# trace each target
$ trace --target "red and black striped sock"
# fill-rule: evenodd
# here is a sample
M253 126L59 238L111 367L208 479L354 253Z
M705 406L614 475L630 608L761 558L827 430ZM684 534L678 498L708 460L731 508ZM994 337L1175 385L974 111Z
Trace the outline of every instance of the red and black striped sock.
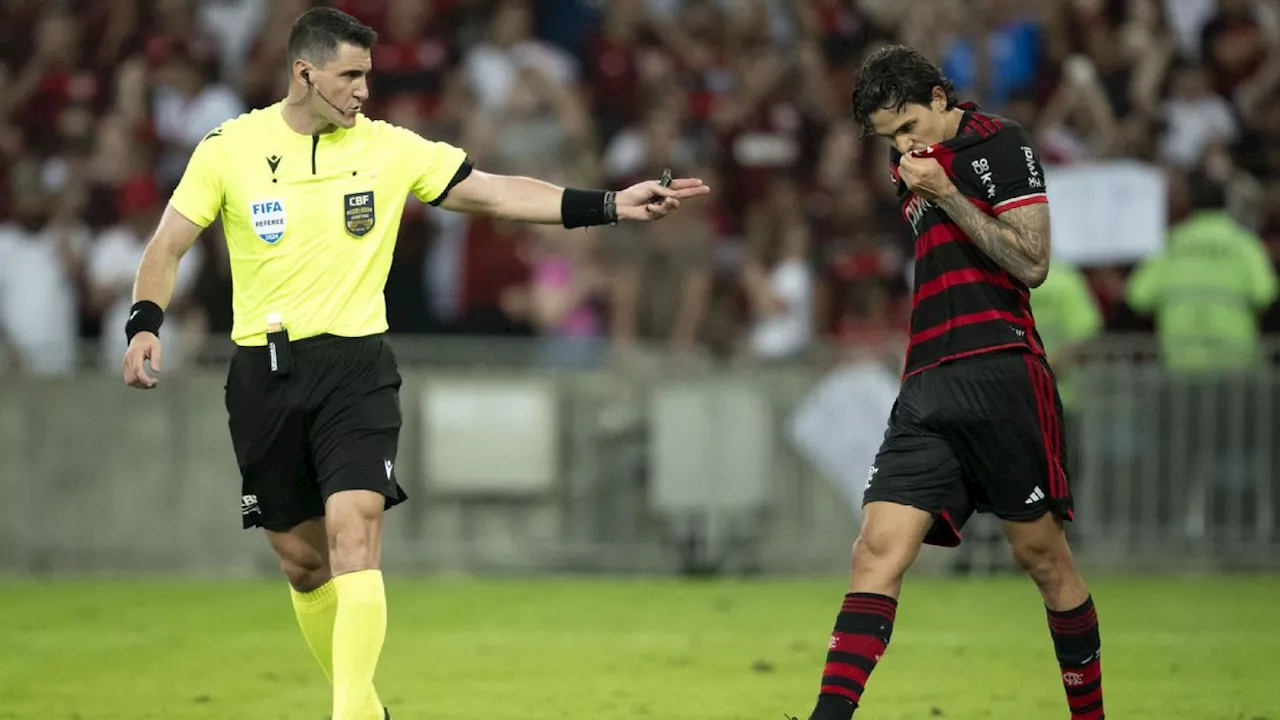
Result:
M1097 617L1093 601L1090 596L1082 605L1074 609L1060 612L1048 610L1048 619L1072 720L1104 720L1101 667L1100 662L1100 635Z
M890 642L898 600L887 596L870 593L848 593L845 597L832 634L823 673L820 694L810 720L850 720L859 703L869 676Z

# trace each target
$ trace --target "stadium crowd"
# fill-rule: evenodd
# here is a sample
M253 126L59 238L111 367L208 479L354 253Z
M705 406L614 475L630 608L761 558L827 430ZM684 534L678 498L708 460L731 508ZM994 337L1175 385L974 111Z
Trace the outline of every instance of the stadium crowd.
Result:
M713 200L652 227L570 231L454 215L409 202L386 295L393 333L542 336L553 364L590 365L612 350L640 344L679 354L737 355L775 361L803 356L821 341L877 346L904 330L909 306L910 239L894 200L884 143L861 135L849 118L848 100L856 69L869 51L885 43L910 43L944 64L960 94L1030 127L1046 163L1061 165L1124 157L1155 163L1168 174L1170 226L1192 215L1196 187L1221 186L1229 212L1280 261L1280 0L599 0L332 0L381 33L374 57L373 95L364 112L465 148L480 169L533 175L571 186L621 186L668 168L705 179L716 191ZM308 0L5 0L0 12L0 370L56 374L95 365L117 373L133 276L144 245L196 142L227 118L277 101L285 92L284 38ZM209 338L225 337L230 327L230 278L225 249L215 225L184 260L166 328L166 366L200 361ZM1107 330L1151 330L1152 322L1126 302L1130 266L1082 267ZM1280 331L1280 316L1267 296L1257 312L1262 329Z

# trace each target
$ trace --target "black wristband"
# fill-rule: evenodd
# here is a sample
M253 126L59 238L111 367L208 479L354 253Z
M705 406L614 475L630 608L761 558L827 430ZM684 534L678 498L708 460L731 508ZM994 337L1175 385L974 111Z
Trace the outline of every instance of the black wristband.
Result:
M612 191L596 190L582 190L566 188L562 195L561 211L563 227L571 229L581 227L605 225L613 225L617 223L616 193Z
M133 304L130 310L130 314L125 329L127 341L131 341L138 332L149 332L158 336L159 331L164 319L164 312L157 303L147 300L142 300Z

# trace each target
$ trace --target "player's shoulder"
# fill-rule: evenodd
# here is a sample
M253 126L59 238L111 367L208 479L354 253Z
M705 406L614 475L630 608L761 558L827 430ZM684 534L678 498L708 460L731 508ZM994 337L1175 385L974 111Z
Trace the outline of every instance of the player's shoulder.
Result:
M384 144L411 143L426 139L417 132L409 128L381 119L369 118L361 114L352 130L358 137Z
M997 144L1016 143L1020 145L1029 143L1030 139L1029 133L1023 125L1015 120L993 112L986 111L975 106L968 111L962 132L974 134L988 143Z
M226 120L208 133L201 139L201 144L216 142L230 146L234 142L262 136L261 132L273 118L270 113L275 106L271 107L255 109L242 113L236 117Z

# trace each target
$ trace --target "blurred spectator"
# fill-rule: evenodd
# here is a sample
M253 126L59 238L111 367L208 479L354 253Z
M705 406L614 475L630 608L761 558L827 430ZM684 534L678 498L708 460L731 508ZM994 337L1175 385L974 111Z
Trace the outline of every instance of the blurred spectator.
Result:
M368 112L377 114L379 109L398 101L412 102L414 114L427 117L433 112L443 93L447 74L457 62L457 47L449 36L449 29L439 7L442 3L429 0L389 0L386 4L386 30L373 50L372 60L377 72L377 88Z
M993 108L1002 108L1014 92L1033 87L1039 77L1039 63L1042 56L1040 25L1031 4L1014 0L982 0L982 12L969 14L969 21L975 25L971 37L957 36L941 59L943 70L954 82L959 93L966 95L980 94Z
M57 375L71 373L77 366L78 343L77 304L84 252L88 242L88 230L76 221L76 195L69 194L59 197L48 192L39 178L35 164L29 161L13 168L12 200L13 221L0 225L0 341L6 345L7 355L16 361L17 370L36 375Z
M158 55L153 84L153 125L155 134L164 149L158 159L158 175L161 186L167 189L175 188L191 153L202 138L222 123L242 113L244 108L238 96L227 85L208 82L206 60L193 56L190 47L176 46Z
M1181 373L1217 372L1254 366L1261 361L1259 317L1277 297L1277 275L1258 236L1241 225L1225 211L1226 200L1224 188L1202 172L1192 177L1191 190L1193 211L1190 217L1171 230L1167 250L1145 261L1129 280L1128 302L1136 311L1154 313L1165 366Z
M1055 259L1044 283L1031 292L1032 307L1037 321L1037 327L1047 358L1061 381L1077 358L1082 345L1099 334L1102 329L1102 316L1096 300L1085 277L1076 266L1068 261Z
M118 330L125 325L132 302L132 292L135 275L148 239L165 206L153 178L140 175L123 184L118 193L118 215L120 222L97 237L88 253L86 276L90 307L101 317L103 329L99 343L99 364L104 372L118 374L127 344L124 334ZM169 373L186 365L190 345L197 344L187 337L185 321L190 314L191 295L203 262L203 248L197 244L180 261L172 299L167 309L165 323L164 370Z
M625 357L633 354L639 344L652 345L672 358L683 360L691 358L703 333L712 284L712 235L709 219L696 213L681 212L668 218L661 229L614 229L616 271L612 283L612 337L615 350Z
M67 108L90 105L99 99L100 87L94 75L84 69L82 36L85 32L74 15L51 5L46 13L37 21L34 51L14 73L4 98L0 102L0 114L14 119L23 134L25 146L29 151L44 155L57 151L59 117Z
M457 316L452 326L453 331L462 334L482 336L531 335L527 291L531 271L524 251L532 236L532 229L524 224L473 215L464 223L458 263L451 271L460 275L455 299Z
M577 62L565 52L532 36L532 13L528 0L499 0L493 12L489 37L470 51L463 62L470 89L476 96L481 112L493 112L501 109L512 98L512 92L521 81L521 71L525 69L537 70L550 83L567 87L576 82L578 74Z
M1234 115L1228 101L1213 92L1209 74L1204 67L1193 61L1185 61L1173 67L1171 77L1171 99L1166 103L1163 117L1168 128L1163 136L1160 149L1161 160L1185 168L1193 168L1199 163L1208 144L1215 142L1233 142L1238 134Z
M667 167L692 167L697 159L697 144L694 139L684 134L682 99L679 95L666 95L652 103L640 122L626 127L616 134L605 148L602 169L607 182L619 186L641 177L649 177Z
M539 238L533 251L530 297L530 313L533 325L543 337L542 364L548 367L570 369L582 369L596 367L602 358L605 345L600 307L607 282L598 258L593 235L586 232L575 232L553 227L540 227L537 231Z
M269 8L277 0L197 0L197 16L199 27L216 42L219 76L232 84L241 77L254 41L267 17Z
M243 75L238 85L239 93L249 108L265 107L284 97L287 91L288 71L285 58L286 41L293 21L311 5L307 0L271 0L261 31L251 44ZM363 20L369 22L367 15Z
M814 305L814 282L811 266L809 230L804 220L798 190L792 183L778 182L771 200L773 213L763 231L765 238L762 251L745 260L743 281L750 310L748 321L748 353L758 360L776 362L799 358L809 349L814 337L815 314Z

